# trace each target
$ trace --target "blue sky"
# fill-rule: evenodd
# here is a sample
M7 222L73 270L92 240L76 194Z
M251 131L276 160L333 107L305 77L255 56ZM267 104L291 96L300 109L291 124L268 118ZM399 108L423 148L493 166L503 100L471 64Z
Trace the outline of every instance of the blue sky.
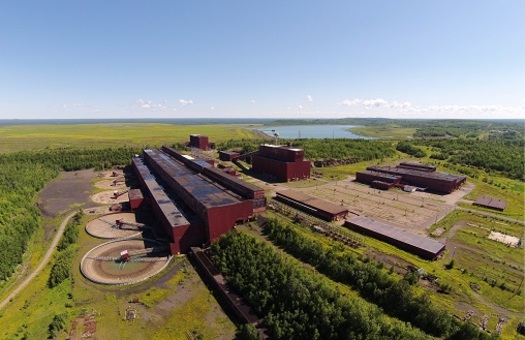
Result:
M525 0L483 1L415 1L208 1L69 1L4 1L0 3L0 119L22 118L182 118L186 117L321 118L352 117L424 118L521 118L525 116Z

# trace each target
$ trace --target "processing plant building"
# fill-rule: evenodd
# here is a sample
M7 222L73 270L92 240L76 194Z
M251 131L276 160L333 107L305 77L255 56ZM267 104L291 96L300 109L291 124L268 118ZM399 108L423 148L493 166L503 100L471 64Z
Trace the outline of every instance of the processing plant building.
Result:
M187 253L191 247L213 242L237 224L243 223L252 218L258 212L265 210L265 201L264 190L258 187L221 172L205 161L195 159L183 154L172 148L163 147L162 150L144 149L144 158L135 157L132 161L133 166L141 184L143 190L149 198L154 212L163 227L162 234L167 235L170 241L171 254Z
M310 173L311 165L310 161L304 159L304 150L290 147L277 145L264 144L259 146L259 151L251 157L252 159L252 170L257 173L270 177L271 180L279 182L289 182L289 181L306 179L310 178Z
M427 165L415 163L404 162L395 167L387 166L370 166L364 171L356 172L356 180L361 183L368 184L374 187L382 189L388 189L394 186L400 186L407 185L417 187L432 192L443 194L448 194L460 188L466 181L466 176L450 174L436 171L436 167L432 165Z

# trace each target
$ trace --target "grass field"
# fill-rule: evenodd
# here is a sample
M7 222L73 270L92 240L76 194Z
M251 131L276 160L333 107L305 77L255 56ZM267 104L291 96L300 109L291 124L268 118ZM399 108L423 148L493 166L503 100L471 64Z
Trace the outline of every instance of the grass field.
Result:
M0 126L0 153L27 150L39 150L47 148L70 147L87 147L134 146L139 147L148 146L152 147L164 144L188 142L190 134L200 134L207 135L210 141L217 142L233 139L255 138L255 133L250 130L245 129L246 125L180 125L149 123L110 123L104 124L54 125L34 125Z
M391 139L407 139L412 137L416 130L415 128L402 128L397 125L393 125L377 126L358 126L350 129L351 132L361 135L378 138Z

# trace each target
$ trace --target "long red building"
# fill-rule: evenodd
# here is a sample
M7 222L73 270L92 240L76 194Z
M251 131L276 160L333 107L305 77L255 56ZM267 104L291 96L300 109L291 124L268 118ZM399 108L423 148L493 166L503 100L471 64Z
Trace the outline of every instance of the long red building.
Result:
M185 157L175 150L170 150L180 158L186 160L187 165L163 151L146 149L144 153L144 160L133 158L133 164L144 190L151 199L154 212L170 239L172 253L187 253L192 246L199 246L206 243L213 242L237 224L243 223L252 218L254 214L265 209L265 202L264 191L258 187L247 183L243 186L243 182L228 175L213 171L210 164ZM207 177L192 169L207 169L211 176ZM188 223L173 219L173 214L186 219ZM159 181L155 184L147 184L153 180Z

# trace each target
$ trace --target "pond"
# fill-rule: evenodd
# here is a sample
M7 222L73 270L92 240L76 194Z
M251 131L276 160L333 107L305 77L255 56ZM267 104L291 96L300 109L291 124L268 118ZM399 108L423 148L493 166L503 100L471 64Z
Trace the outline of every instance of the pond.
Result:
M370 139L370 137L358 135L348 131L351 128L356 127L351 125L291 125L287 126L279 126L255 128L253 129L263 132L268 135L273 137L275 132L278 132L280 138L287 139L314 138L314 139L335 138L364 139Z

